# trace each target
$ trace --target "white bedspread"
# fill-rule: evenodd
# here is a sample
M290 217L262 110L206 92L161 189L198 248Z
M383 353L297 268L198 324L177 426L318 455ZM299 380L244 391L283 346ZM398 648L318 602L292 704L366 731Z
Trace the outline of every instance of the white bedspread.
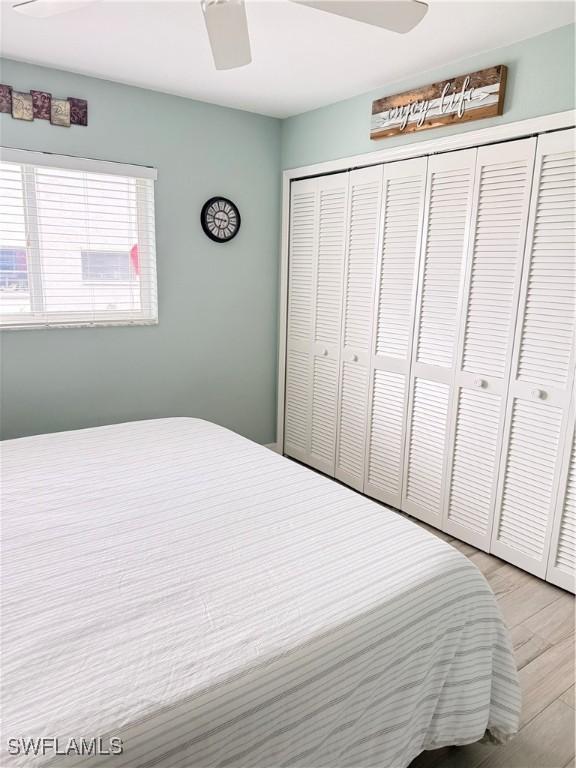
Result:
M370 766L402 768L424 749L479 740L487 729L499 739L516 732L519 716L519 689L509 638L490 588L475 567L456 550L385 507L216 425L200 420L177 418L132 423L7 441L3 444L2 529L3 766L75 765L180 768L246 766L252 768ZM123 740L123 754L113 757L7 755L9 737L58 737L60 750L73 739L117 736Z

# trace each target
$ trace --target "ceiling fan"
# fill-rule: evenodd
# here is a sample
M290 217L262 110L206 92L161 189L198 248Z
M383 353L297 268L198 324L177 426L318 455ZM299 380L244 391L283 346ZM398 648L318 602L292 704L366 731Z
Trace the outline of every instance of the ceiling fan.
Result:
M243 66L251 62L250 42L244 0L200 0L216 69L221 70L230 69ZM291 0L291 1L311 8L345 17L399 33L409 32L422 20L428 9L427 3L420 0ZM97 0L21 0L12 3L12 7L17 11L30 16L39 17L48 17L72 10Z

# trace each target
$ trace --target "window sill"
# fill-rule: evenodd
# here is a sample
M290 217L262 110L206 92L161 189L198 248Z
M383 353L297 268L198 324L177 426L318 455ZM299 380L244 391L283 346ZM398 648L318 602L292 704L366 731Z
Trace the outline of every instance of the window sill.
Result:
M39 322L34 322L18 324L2 325L0 322L0 331L43 330L55 329L76 328L126 327L133 326L152 326L160 324L157 318L155 319L121 320L112 320L106 321L102 320L90 322L91 321L73 321L67 322L61 321Z

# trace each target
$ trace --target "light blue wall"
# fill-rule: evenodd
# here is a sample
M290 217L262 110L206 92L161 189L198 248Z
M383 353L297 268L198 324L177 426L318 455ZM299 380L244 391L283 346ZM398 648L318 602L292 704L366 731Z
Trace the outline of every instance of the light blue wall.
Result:
M274 439L280 192L279 176L280 122L273 119L44 68L3 61L0 81L22 90L41 89L57 95L86 98L89 103L89 127L59 128L41 120L25 123L0 114L0 140L2 145L155 166L159 170L156 192L159 325L154 327L4 331L1 335L1 421L3 438L143 418L183 415L203 417L232 428L257 441L268 442ZM243 224L236 240L222 246L209 241L200 229L199 214L202 203L214 194L223 194L238 202Z
M368 93L284 120L282 127L282 167L286 169L376 150L404 143L428 140L436 137L571 109L575 104L575 26L570 25L507 47L492 51L427 72L423 72L410 79L383 85L378 90ZM369 140L371 106L374 99L497 64L505 64L509 67L505 111L500 117L374 141Z

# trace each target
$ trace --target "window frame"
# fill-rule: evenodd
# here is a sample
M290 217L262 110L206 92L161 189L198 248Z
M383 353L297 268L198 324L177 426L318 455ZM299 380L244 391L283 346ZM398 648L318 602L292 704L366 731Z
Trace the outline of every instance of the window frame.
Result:
M155 228L155 182L157 178L157 170L151 167L10 148L0 146L0 162L23 165L22 179L26 227L28 242L26 249L28 289L30 298L30 312L11 315L0 315L0 331L30 329L157 325L158 321ZM42 281L42 262L40 248L40 230L37 217L35 169L44 167L91 173L120 176L135 179L138 231L138 243L147 241L149 250L147 271L139 276L140 296L142 317L127 317L127 310L107 310L97 317L88 320L84 311L55 312L44 318L37 317L44 312L44 295ZM143 225L150 211L152 215L152 225ZM151 200L147 197L151 191ZM97 281L101 284L108 281Z

